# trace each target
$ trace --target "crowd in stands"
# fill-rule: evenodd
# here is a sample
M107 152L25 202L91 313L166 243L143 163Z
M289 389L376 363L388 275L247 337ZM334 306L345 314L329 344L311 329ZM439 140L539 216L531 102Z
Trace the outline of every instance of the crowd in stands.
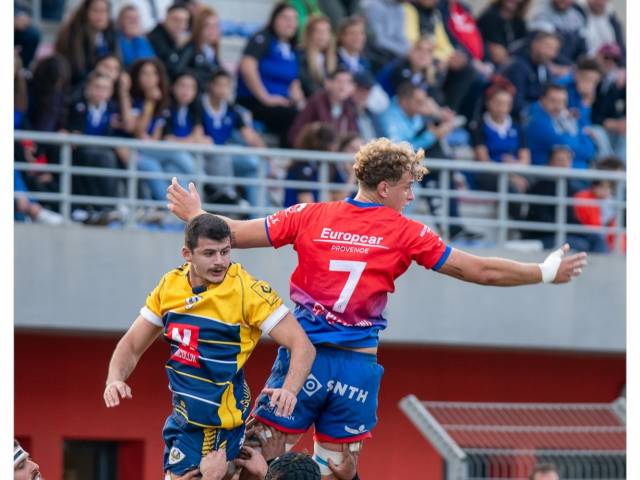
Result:
M355 146L381 135L425 149L428 158L473 158L480 162L624 170L626 159L626 52L623 29L609 0L542 0L531 7L531 0L493 0L476 16L465 3L455 0L289 0L275 5L265 25L250 33L237 66L221 54L222 21L210 3L201 0L151 1L82 0L62 21L49 55L37 55L41 35L31 22L29 9L15 0L14 27L16 58L14 128L73 132L91 135L199 143L291 147L330 151L352 151ZM196 171L196 159L188 152L135 151L138 170L191 175ZM261 168L269 169L253 156L208 155L203 161L206 174L257 178ZM135 152L122 148L86 147L73 149L73 165L125 169ZM85 196L124 197L124 185L115 178L79 176L73 179L73 193ZM205 201L258 204L259 189L252 186L207 185ZM22 142L16 145L16 158L32 162L59 163L59 149ZM28 191L57 191L56 176L16 171L16 184ZM74 206L75 219L96 224L114 219L114 208L86 204ZM497 191L496 175L467 173L451 187ZM294 158L283 176L293 180L318 181L316 163ZM509 192L553 192L521 174L509 176ZM139 190L144 199L164 200L167 179L145 179ZM26 192L18 213L39 221L59 221L54 212L42 207L29 207ZM283 205L319 198L315 190L287 189ZM335 198L350 192L351 173L333 167L330 181L345 184L345 190L331 193ZM610 224L609 214L583 217L573 209L569 218L584 224ZM510 204L509 215L518 221L534 216L536 209ZM599 188L586 182L572 182L572 194L584 195ZM450 199L450 213L457 216L457 199ZM470 235L459 226L451 235ZM423 182L437 182L437 175L429 175ZM430 209L437 204L427 197Z

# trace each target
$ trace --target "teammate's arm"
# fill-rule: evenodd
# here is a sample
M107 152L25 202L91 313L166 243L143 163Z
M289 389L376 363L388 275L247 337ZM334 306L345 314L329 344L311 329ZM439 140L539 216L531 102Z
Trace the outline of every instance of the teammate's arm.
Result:
M265 388L262 392L270 396L272 406L277 405L276 415L287 417L291 415L297 402L297 395L301 389L305 380L309 374L316 354L315 350L301 326L290 312L269 332L270 337L277 343L290 351L291 358L289 369L282 387L277 389Z
M448 258L438 272L466 281L483 285L502 286L514 286L532 284L543 282L560 284L569 282L572 278L581 274L582 268L587 263L585 252L565 257L563 255L569 251L569 245L565 244L562 248L555 251L541 264L519 262L501 258L488 258L476 256L456 249L452 250Z
M134 369L142 355L148 348L158 337L162 333L162 328L151 323L140 315L139 315L129 329L118 343L110 361L105 391L103 396L107 407L114 407L119 405L120 401L119 397L126 398L132 398L131 389L125 382Z
M228 224L231 230L231 240L233 248L241 248L270 247L271 245L265 227L264 218L243 221L241 220L235 220L219 215ZM175 215L183 221L188 222L200 214L207 213L201 208L202 202L195 186L191 181L189 184L189 191L185 190L174 177L171 184L167 189L168 209Z

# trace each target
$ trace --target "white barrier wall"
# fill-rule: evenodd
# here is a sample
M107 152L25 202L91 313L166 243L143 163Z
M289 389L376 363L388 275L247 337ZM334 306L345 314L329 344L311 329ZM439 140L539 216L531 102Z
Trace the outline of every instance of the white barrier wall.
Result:
M512 288L482 287L469 284L414 266L397 282L396 293L391 296L387 311L390 327L382 333L382 341L475 346L541 348L621 352L625 350L625 278L626 272L625 257L617 256L593 256L582 277L569 285L557 286L544 285ZM182 234L115 230L74 226L61 228L31 225L15 225L15 324L18 328L123 331L136 316L148 293L166 271L182 263L180 252ZM295 264L295 253L289 246L282 249L235 250L232 256L257 277L266 279L284 296L288 296L288 278ZM481 250L475 253L482 255L501 255L524 261L541 261L543 255Z

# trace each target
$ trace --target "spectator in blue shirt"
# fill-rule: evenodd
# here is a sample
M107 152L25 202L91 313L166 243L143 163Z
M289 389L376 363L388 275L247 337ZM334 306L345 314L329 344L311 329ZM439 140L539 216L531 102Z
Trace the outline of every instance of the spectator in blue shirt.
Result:
M475 160L483 162L493 162L511 164L529 165L531 160L530 154L524 134L520 126L510 113L512 109L515 90L512 84L505 80L499 80L488 88L485 94L486 102L486 111L478 121L472 127L472 138ZM475 187L481 190L497 191L498 175L491 173L476 172L473 176ZM524 193L528 187L528 181L520 175L509 175L509 190L518 193Z
M552 62L557 55L560 47L560 42L557 34L545 32L537 32L533 38L526 56L516 57L505 67L503 74L516 87L516 95L514 105L514 114L521 115L529 104L538 100L542 92L544 85L557 79L552 71Z
M132 5L126 5L120 11L117 18L118 41L122 58L123 64L127 67L137 60L154 57L155 53L149 41L143 34L139 13L136 7Z
M71 105L66 128L70 132L98 136L113 136L113 126L115 121L116 111L112 101L113 89L113 81L108 77L98 72L94 72L88 77L83 97ZM73 194L80 195L106 197L118 197L118 178L98 176L77 175L72 178ZM118 159L113 149L106 147L81 146L75 149L73 153L73 164L77 166L106 168L115 169L119 167ZM104 211L104 207L92 206L88 210ZM82 212L83 220L87 212Z
M202 97L202 120L205 134L217 145L240 143L253 147L264 148L265 144L260 136L251 125L250 115L231 103L232 91L232 79L229 73L224 70L220 70L213 75L208 83L206 92ZM208 158L205 167L208 174L220 176L236 176L244 178L255 178L259 177L260 159L253 155L221 155L217 154ZM255 185L247 185L243 187L246 194L246 199L254 206L259 203L259 187ZM215 188L210 201L217 202L216 196L222 195L233 201L237 195L231 187Z
M336 36L338 63L341 66L351 71L354 75L366 73L372 74L371 62L365 54L366 36L366 28L365 19L360 16L351 16L342 20L338 28Z
M136 138L151 140L161 140L168 113L169 91L169 81L164 67L160 61L154 58L136 61L131 68L131 76L132 82L131 91L134 121L133 133ZM138 150L138 169L147 172L155 172L178 173L185 175L195 175L195 166L193 156L183 151L146 150ZM145 181L149 188L153 200L164 200L169 183L168 179L147 179Z
M268 130L279 135L282 147L287 145L286 135L298 111L303 106L304 97L298 76L298 58L296 51L297 11L289 5L281 3L274 8L266 28L252 36L243 53L240 63L236 97L238 103L251 111L255 119L265 124Z
M533 165L546 165L553 147L557 145L563 145L569 147L574 153L573 168L587 169L596 152L595 144L591 137L591 131L587 128L580 126L576 118L572 116L567 107L568 97L566 89L561 86L549 83L545 88L539 101L531 105L528 111L528 121L526 132L531 151Z
M164 129L164 140L191 143L211 143L209 138L204 133L204 129L202 123L202 106L198 97L198 86L197 79L194 73L187 71L178 76L172 86L171 97L171 102L168 115Z
M412 144L414 148L422 148L427 150L434 146L454 129L453 118L446 113L442 122L437 125L429 117L444 114L445 110L441 111L436 102L428 96L424 89L409 82L405 82L399 86L397 93L388 109L383 113L380 120L385 136L394 141L406 141Z

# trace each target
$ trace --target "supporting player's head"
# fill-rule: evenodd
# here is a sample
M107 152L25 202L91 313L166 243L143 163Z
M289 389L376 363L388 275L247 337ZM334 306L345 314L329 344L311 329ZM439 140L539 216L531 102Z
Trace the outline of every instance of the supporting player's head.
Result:
M18 441L14 439L14 480L37 480L41 478L41 475L39 469L39 465L33 461L28 453L21 446Z
M289 452L274 460L270 465L265 480L321 480L320 470L318 466L309 455L303 453L293 452Z
M528 480L561 480L557 469L554 464L540 464L535 466L530 475Z
M380 138L371 141L360 148L355 157L354 171L359 184L360 191L370 198L399 212L414 198L412 188L414 181L420 181L428 171L422 164L425 152L421 149L416 152L410 144L405 142L395 143L386 138Z
M182 254L186 261L190 263L190 280L198 284L221 283L224 279L228 268L231 262L230 256L231 252L231 232L226 222L215 215L205 213L196 217L188 223L185 229L185 236Z

